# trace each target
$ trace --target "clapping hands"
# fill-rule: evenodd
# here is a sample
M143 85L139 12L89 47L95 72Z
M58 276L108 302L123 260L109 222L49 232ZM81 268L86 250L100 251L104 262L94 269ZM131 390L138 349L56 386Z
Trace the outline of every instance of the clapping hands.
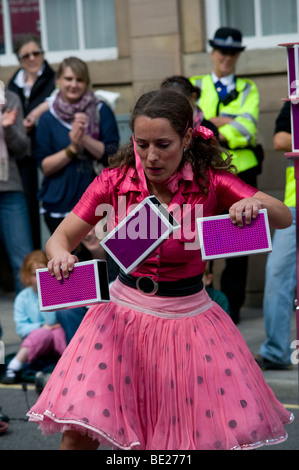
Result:
M84 113L76 113L72 124L72 128L69 134L70 140L71 140L71 144L77 154L83 147L83 139L85 134L85 130L87 122L87 115Z

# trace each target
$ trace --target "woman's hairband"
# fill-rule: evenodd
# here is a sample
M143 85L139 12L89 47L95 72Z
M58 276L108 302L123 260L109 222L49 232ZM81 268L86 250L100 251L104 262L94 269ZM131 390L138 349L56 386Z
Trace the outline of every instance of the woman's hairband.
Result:
M197 137L201 137L205 140L208 140L215 137L213 131L203 126L202 126L195 128L192 133L192 136L195 140Z

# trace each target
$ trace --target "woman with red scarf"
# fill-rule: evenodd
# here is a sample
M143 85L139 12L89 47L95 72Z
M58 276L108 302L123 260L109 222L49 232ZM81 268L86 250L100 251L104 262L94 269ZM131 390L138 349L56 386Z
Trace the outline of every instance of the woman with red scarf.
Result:
M107 104L98 100L89 88L90 81L88 69L85 63L78 58L70 57L62 62L57 73L57 80L59 91L49 110L41 116L36 133L36 144L35 155L44 175L42 186L39 192L39 198L42 202L42 208L48 228L52 233L62 220L72 209L96 175L95 168L99 161L103 166L107 166L108 156L115 154L118 148L119 138L117 124L113 113Z

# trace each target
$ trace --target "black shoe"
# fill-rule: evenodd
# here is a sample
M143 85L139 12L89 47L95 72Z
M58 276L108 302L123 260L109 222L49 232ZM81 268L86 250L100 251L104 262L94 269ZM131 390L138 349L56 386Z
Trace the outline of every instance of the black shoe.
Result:
M6 414L2 413L2 409L0 406L0 420L1 422L5 422L7 423L9 422L9 418Z
M19 376L19 374L14 372L12 373L11 369L9 372L7 370L6 373L1 379L1 383L7 385L17 384L20 383Z
M283 364L277 363L270 361L263 357L259 355L257 355L256 357L255 355L255 360L261 369L262 371L269 370L291 370L293 369L293 365L291 364Z

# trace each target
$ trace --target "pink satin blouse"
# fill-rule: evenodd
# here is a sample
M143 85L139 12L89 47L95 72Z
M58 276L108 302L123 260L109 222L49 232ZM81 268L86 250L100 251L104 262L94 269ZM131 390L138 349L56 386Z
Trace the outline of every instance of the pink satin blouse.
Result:
M150 255L142 265L132 275L137 276L150 276L156 281L173 281L198 275L204 271L205 265L201 258L201 254L197 240L196 217L218 215L240 199L254 196L258 190L246 184L236 176L226 171L209 171L209 193L206 195L201 192L198 185L194 180L192 170L191 174L187 175L187 179L181 180L168 209L181 224L182 228ZM97 177L85 192L73 211L78 216L90 225L96 225L103 217L107 210L110 215L108 222L108 230L112 230L114 222L116 225L149 194L147 188L143 188L137 176L136 170L132 168L112 169L107 168L102 171L101 175ZM111 208L115 209L111 215Z

